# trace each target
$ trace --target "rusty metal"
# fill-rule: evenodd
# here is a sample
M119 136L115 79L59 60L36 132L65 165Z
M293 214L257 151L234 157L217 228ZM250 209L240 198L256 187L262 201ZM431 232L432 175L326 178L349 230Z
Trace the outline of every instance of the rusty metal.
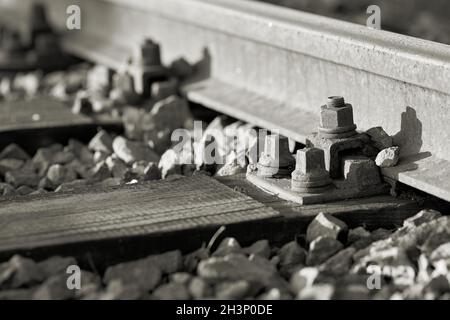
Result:
M291 185L291 189L294 191L306 193L318 193L326 191L329 188L331 181L329 174L325 169L324 154L323 150L316 148L306 148L297 151L296 158L296 167L294 172L292 172Z
M134 44L143 38L150 37L159 43L163 49L161 56L164 65L183 57L191 64L199 65L199 82L184 88L190 100L261 126L279 129L280 134L304 143L320 113L317 107L324 95L342 95L352 101L358 128L362 130L381 125L401 148L402 158L398 167L382 170L385 175L450 201L450 151L445 142L450 140L450 127L446 124L450 114L448 106L450 99L450 53L449 46L357 25L324 17L251 1L221 0L167 0L163 2L155 0L81 0L76 3L83 9L83 30L69 32L64 43L65 48L71 52L118 69L128 57ZM53 1L47 0L53 21L62 28L66 27L66 7L73 3L69 0ZM30 1L14 2L3 0L0 16L23 16Z
M351 137L357 134L355 125L353 119L353 109L351 104L345 103L344 97L338 96L332 96L327 99L327 104L321 107L320 116L319 137L324 138L330 138L339 139Z
M151 83L156 80L164 79L167 73L166 69L161 65L160 46L152 40L147 38L136 46L131 60L131 63L128 68L128 72L132 75L134 82L134 88L138 94L146 96L150 95Z
M266 135L265 140L264 149L259 158L257 166L258 170L258 176L265 177L285 176L291 174L295 160L289 150L289 143L287 138L274 134L271 135L267 136Z

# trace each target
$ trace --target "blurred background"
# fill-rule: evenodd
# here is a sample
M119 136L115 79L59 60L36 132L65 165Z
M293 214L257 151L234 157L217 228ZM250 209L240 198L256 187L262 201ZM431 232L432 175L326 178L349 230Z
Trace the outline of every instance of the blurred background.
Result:
M378 5L381 10L381 29L390 31L448 44L450 44L450 1L446 0L258 0L265 2L331 17L351 22L365 25L369 15L366 12L367 7L371 5Z

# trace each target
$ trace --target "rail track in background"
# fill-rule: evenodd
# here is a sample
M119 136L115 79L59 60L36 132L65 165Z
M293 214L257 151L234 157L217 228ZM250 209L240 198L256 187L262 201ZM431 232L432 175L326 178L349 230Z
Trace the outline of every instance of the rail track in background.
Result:
M447 106L449 102L450 58L449 46L382 31L372 30L349 23L256 2L228 0L211 1L199 0L136 1L114 0L79 0L77 4L82 8L82 30L64 31L63 46L66 51L81 58L119 70L123 67L134 47L142 38L152 38L160 44L164 64L182 56L197 66L197 76L182 85L182 90L189 101L263 128L274 129L295 141L306 144L309 133L315 131L323 98L333 94L343 95L354 104L355 119L362 130L381 124L401 148L403 159L398 166L383 169L383 175L450 202L450 153L445 143L450 137L450 130L445 120L450 115ZM225 219L216 221L210 215L201 223L182 230L148 231L144 235L126 231L128 221L123 225L117 223L115 232L77 238L42 241L40 245L28 243L31 230L19 221L15 226L25 232L22 240L3 239L15 244L0 248L5 258L16 252L44 257L51 253L78 250L80 255L95 242L99 253L105 248L124 252L135 245L136 252L128 252L130 256L142 254L138 249L145 247L147 253L185 246L185 251L197 247L222 224L229 224L228 233L242 235L244 243L253 241L256 235L245 234L248 227L257 229L259 235L281 243L301 232L316 213L322 211L336 214L352 226L365 224L372 228L394 226L418 211L421 205L412 200L401 200L386 196L311 206L296 205L262 193L242 178L219 178L226 186L244 188L257 203L264 203L269 217L255 215L255 219L242 223ZM78 203L80 194L45 196L19 200L18 220L27 218L27 209L47 205L57 211L69 203ZM14 24L25 21L31 1L24 1L19 4L0 0L0 18ZM66 22L68 1L45 1L53 22L63 31ZM74 119L71 126L116 124L112 119ZM26 125L19 123L8 131L20 131L25 126L39 131L56 124ZM102 199L117 201L109 191L100 191ZM64 231L55 228L47 231L49 239ZM9 215L0 213L3 227L8 224ZM116 195L125 197L123 204L131 204L119 187ZM66 115L62 113L58 118L63 127ZM40 219L51 221L50 211ZM117 237L132 239L131 243ZM171 242L176 232L177 242ZM158 223L150 219L146 224Z

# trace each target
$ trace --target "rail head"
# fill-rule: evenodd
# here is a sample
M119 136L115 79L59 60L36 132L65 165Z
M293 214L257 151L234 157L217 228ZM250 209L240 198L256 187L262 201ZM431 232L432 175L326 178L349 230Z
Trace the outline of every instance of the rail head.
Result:
M250 0L191 0L187 1L173 0L166 0L163 6L158 0L100 0L126 7L151 12L167 18L218 31L238 37L244 38L332 62L416 85L448 94L450 93L450 46L443 44L381 30L376 30L360 25L331 18Z

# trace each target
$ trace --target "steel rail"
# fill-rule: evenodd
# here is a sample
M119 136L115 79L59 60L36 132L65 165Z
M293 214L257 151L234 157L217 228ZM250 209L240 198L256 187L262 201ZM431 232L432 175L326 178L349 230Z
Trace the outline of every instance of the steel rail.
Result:
M71 52L118 69L128 57L132 47L144 37L151 37L161 44L163 59L165 63L182 56L192 63L197 63L201 70L198 81L185 86L184 90L190 100L263 127L276 128L283 134L303 143L310 132L315 131L320 107L328 95L342 95L354 106L355 120L360 130L380 125L394 137L395 143L401 146L403 158L400 165L382 171L387 176L450 201L450 149L446 146L450 138L450 85L450 46L379 30L258 2L241 0L76 0L47 1L53 21L64 30L67 16L67 5L78 4L82 11L82 30L68 32L63 45ZM23 16L27 5L23 0L17 8L16 1L0 0L3 14Z

